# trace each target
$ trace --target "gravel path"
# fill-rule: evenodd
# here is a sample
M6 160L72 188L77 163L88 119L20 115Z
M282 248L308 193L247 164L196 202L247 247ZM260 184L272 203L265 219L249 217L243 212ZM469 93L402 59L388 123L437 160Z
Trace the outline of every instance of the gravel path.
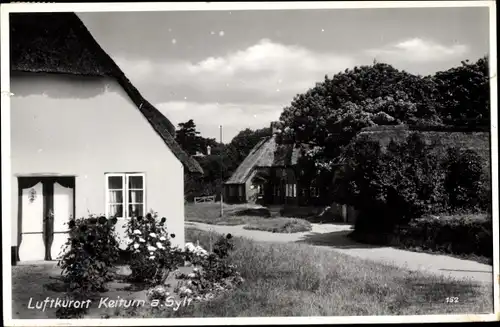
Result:
M243 229L244 225L232 226L214 225L192 222L186 222L186 227L221 233L230 233L235 236L244 237L263 242L274 242L287 243L292 242L303 243L330 248L335 251L367 260L375 261L413 270L423 270L429 273L438 274L463 279L470 279L478 282L493 283L493 271L492 266L473 261L456 258L448 256L414 252L390 247L383 247L358 243L348 238L347 234L351 233L352 227L344 224L312 224L312 231L289 234L278 234L264 231L250 230Z

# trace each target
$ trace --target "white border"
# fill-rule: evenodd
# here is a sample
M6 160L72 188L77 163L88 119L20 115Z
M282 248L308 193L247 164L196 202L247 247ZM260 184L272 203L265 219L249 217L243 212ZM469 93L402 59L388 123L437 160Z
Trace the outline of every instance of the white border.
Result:
M447 315L340 317L279 317L261 318L257 317L245 318L187 318L151 319L41 319L12 319L11 268L10 258L11 238L11 218L2 219L3 281L4 324L8 326L109 326L118 324L123 326L142 325L165 325L166 320L171 325L213 325L228 324L235 325L250 324L254 325L265 324L285 324L364 323L442 322L499 321L500 302L499 285L500 279L498 261L499 256L498 175L497 95L496 6L495 1L423 1L317 2L277 2L243 3L239 2L213 3L199 2L173 3L28 3L1 4L1 103L2 107L1 114L2 168L2 217L11 217L11 192L10 188L11 174L10 147L10 105L9 12L102 12L161 11L271 10L334 9L379 8L462 7L488 7L490 11L490 65L491 87L491 153L493 205L494 272L494 313L477 315Z

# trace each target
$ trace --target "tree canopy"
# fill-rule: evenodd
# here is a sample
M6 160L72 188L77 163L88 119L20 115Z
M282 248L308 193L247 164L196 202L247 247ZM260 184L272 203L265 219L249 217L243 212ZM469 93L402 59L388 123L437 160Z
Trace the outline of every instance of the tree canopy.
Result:
M325 76L324 80L302 94L297 95L283 111L280 118L282 133L281 142L312 145L314 150L309 152L307 157L314 161L317 169L330 171L354 136L363 128L368 126L401 124L418 125L489 125L489 100L488 61L486 57L473 64L463 61L462 66L428 76L414 75L384 63L375 63L369 66L354 67L331 77Z

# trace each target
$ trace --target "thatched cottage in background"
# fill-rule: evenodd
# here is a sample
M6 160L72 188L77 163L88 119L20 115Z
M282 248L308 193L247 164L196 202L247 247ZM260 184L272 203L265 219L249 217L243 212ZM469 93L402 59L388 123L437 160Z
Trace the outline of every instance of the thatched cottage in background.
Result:
M374 140L378 141L383 149L387 147L392 140L398 143L404 142L411 133L417 133L426 144L431 146L432 149L441 157L445 156L448 148L454 147L464 150L473 150L483 159L483 166L487 174L490 174L490 164L491 160L490 143L490 131L485 129L468 127L464 128L452 127L441 127L431 126L427 127L402 125L394 125L390 126L377 126L365 128L355 138L364 138L368 140Z
M229 203L255 203L265 205L285 205L296 206L323 205L322 186L315 180L301 181L296 170L297 164L306 149L305 145L285 144L279 144L276 125L271 123L272 136L265 137L254 147L228 180L224 183L224 191L225 201Z
M66 224L71 217L86 217L89 213L118 217L117 231L123 236L123 225L130 216L143 216L151 209L166 217L168 230L176 234L173 244L184 244L184 212L183 171L202 173L200 165L182 150L174 139L175 128L170 121L145 99L95 40L78 17L72 13L10 14L11 36L11 118L11 148L12 170L11 183L12 205L12 244L14 256L23 261L56 259L62 244L66 241L68 228Z
M296 165L301 156L303 145L278 144L276 130L273 128L273 136L264 138L256 145L225 184L225 200L230 203L255 203L267 206L278 205L292 207L309 207L313 211L319 213L318 207L328 207L329 216L338 221L354 223L358 213L354 207L340 203L329 203L329 197L324 193L326 188L320 183L329 181L299 179L297 175ZM490 159L490 145L489 132L443 127L431 127L427 128L421 127L399 125L397 126L380 126L365 128L355 137L373 140L377 140L384 149L393 140L397 142L404 142L411 133L418 133L427 144L432 145L433 149L442 155L446 155L446 148L455 147L474 150L483 158L485 170L489 175Z

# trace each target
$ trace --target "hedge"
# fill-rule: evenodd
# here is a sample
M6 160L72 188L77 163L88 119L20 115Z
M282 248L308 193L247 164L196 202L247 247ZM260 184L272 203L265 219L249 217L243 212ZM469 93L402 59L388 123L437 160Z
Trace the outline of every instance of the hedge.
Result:
M455 215L457 216L439 217L427 217L414 220L407 225L398 227L394 232L391 241L391 245L409 248L421 248L421 249L453 254L472 254L492 258L493 253L492 234L492 222L491 215Z

